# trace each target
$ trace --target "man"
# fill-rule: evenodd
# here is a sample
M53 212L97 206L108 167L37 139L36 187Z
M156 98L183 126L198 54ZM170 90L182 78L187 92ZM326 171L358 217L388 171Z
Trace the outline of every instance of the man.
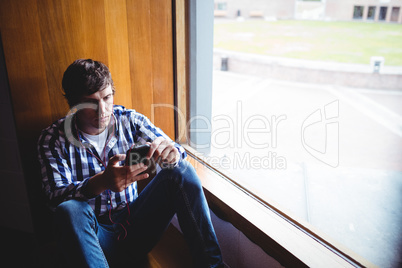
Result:
M155 127L146 117L136 112L114 104L114 84L107 66L97 61L79 59L70 65L64 73L62 84L66 99L73 113L57 121L43 131L38 142L38 149L43 178L43 188L48 198L50 207L54 209L54 222L55 238L58 243L60 252L69 267L133 267L140 262L158 241L176 212L185 238L189 245L196 267L218 267L222 265L221 253L211 221L208 208L199 179L192 166L185 160L186 154L182 147L169 139L160 129ZM149 144L150 148L146 157L159 163L158 173L143 191L138 195L136 182L148 177L145 164L124 165L126 151L139 144Z

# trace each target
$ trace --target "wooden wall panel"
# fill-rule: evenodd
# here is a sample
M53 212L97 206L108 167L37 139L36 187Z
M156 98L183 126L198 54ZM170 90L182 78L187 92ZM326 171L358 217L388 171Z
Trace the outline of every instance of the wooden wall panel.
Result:
M187 135L188 137L187 128L187 123L189 119L187 116L190 114L188 110L188 78L188 53L187 49L188 45L187 40L188 31L187 26L187 15L186 11L187 9L186 0L175 0L175 18L176 22L175 29L176 44L174 48L176 53L176 68L177 90L177 129L176 138L180 143L187 144Z
M135 0L127 0L128 39L129 41L129 54L132 90L132 103L134 108L138 111L149 117L151 114L151 105L153 102L153 96L152 91L153 87L152 72L152 59L151 48L152 44L151 39L150 16L150 0L139 1ZM143 79L146 77L150 79Z
M172 5L170 0L153 1L149 0L40 0L23 0L17 1L5 0L0 2L1 12L1 30L3 38L7 68L9 73L17 126L23 133L37 133L38 128L43 128L67 113L68 107L62 95L61 78L68 65L78 58L91 58L102 61L110 67L118 91L115 103L135 109L149 117L153 116L154 122L173 138L174 134L174 114L172 108L157 108L152 112L152 104L173 105Z
M13 1L0 1L0 9L1 31L4 52L11 96L14 112L20 156L31 206L31 214L33 218L34 229L39 233L43 225L40 221L43 215L43 207L39 205L41 200L40 191L41 190L40 181L39 165L37 161L36 144L40 129L50 123L52 116L52 112L50 104L46 75L46 70L42 48L37 5L35 1ZM21 189L15 196L19 196L26 193L25 189ZM27 213L24 211L17 211L14 213ZM12 222L13 219L7 219ZM7 191L11 190L6 188Z
M115 103L138 110L151 118L152 103L173 105L172 14L171 0L7 0L0 0L0 26L9 81L23 166L28 188L35 188L40 180L40 174L36 159L36 142L41 130L49 125L55 120L67 114L68 107L62 95L61 81L64 70L77 58L91 58L104 62L111 70L117 92ZM166 132L170 137L174 139L174 126L173 111L162 110L155 110L154 122Z
M0 9L1 31L7 68L12 100L15 112L17 134L23 142L34 131L48 123L51 119L51 110L46 79L45 64L43 54L41 49L42 45L40 34L39 22L36 1L0 1ZM25 132L29 128L30 133Z
M42 44L42 50L44 57L46 69L46 76L48 87L48 93L50 101L52 122L66 115L69 109L67 104L63 96L61 81L64 72L67 66L80 55L84 55L82 42L84 35L81 25L82 24L81 15L81 6L79 1L70 1L44 0L38 2L38 11Z
M105 14L107 47L109 63L108 66L112 74L112 77L114 81L116 90L115 103L122 105L128 108L132 108L132 95L130 75L129 46L128 40L127 19L126 0L105 0Z
M106 33L105 18L105 8L103 0L78 0L81 2L82 22L81 26L85 37L81 39L84 49L84 56L81 58L91 58L102 62L108 65L108 53ZM72 0L61 0L63 1L57 0L59 2L69 2ZM74 15L67 17L74 18Z
M152 63L153 85L153 104L164 104L160 107L154 106L151 112L155 115L155 124L164 129L169 136L174 139L174 131L168 128L174 124L174 112L173 67L172 29L172 10L171 1L158 0L160 1L151 1L151 36L152 44L159 44L158 46L154 45L152 47Z

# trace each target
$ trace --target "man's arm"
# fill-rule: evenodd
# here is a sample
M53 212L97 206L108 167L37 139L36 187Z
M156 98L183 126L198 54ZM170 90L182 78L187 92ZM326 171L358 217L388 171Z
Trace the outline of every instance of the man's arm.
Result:
M42 176L42 186L46 195L49 200L49 205L54 208L63 201L70 199L84 199L86 198L81 192L81 187L88 182L84 179L78 182L76 178L73 178L72 171L69 164L69 161L63 151L63 147L59 133L60 133L57 128L50 128L42 132L38 142L38 158L41 166Z

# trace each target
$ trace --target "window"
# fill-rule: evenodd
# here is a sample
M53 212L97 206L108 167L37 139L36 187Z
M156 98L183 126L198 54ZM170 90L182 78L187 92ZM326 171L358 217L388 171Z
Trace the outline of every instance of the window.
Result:
M227 10L227 3L225 2L219 2L215 3L215 10Z
M214 66L212 80L199 77L209 70L202 68L190 68L192 78L189 84L197 84L198 90L190 92L190 145L197 150L210 165L232 179L247 192L276 207L282 212L308 229L313 229L330 244L340 244L349 249L356 256L361 256L380 266L392 266L400 261L398 253L401 246L399 242L402 213L399 191L402 172L399 164L402 157L400 151L402 134L398 132L400 121L391 119L400 117L399 102L402 96L397 90L381 90L358 86L353 88L334 79L347 70L352 73L363 64L374 54L381 53L389 64L398 57L399 41L385 40L378 45L379 37L388 36L393 39L399 25L382 25L359 22L298 21L222 20L216 18L214 23L203 18L202 24L214 29L214 35L206 44L197 39L196 33L189 31L202 54L191 59L192 65L202 61ZM227 66L227 71L221 71L222 58ZM327 80L323 83L324 73L329 73ZM391 64L402 67L401 61ZM299 66L308 66L304 73ZM213 41L214 47L208 44ZM357 82L365 83L357 78Z
M380 6L379 21L384 21L386 20L387 12L387 7L382 6L381 8Z
M354 19L361 19L363 18L363 14L364 8L363 6L354 6L353 20Z
M391 17L390 21L393 22L397 22L399 21L400 7L392 7L391 16Z
M369 6L368 10L367 19L368 20L375 20L375 16L376 8L375 6Z
M219 17L225 17L227 14L227 2L218 1L214 3L214 16Z
M270 21L252 20L236 21L215 19L214 24L204 18L202 24L214 29L214 36L205 44L193 36L197 48L203 52L190 60L193 64L204 63L213 65L213 79L198 76L210 72L205 68L190 68L193 74L190 83L199 85L190 94L190 145L198 150L210 165L232 179L246 192L274 206L306 229L315 229L319 237L326 237L325 242L347 248L353 257L360 256L381 267L396 266L401 261L400 228L402 221L402 209L400 192L402 175L401 162L402 134L400 130L402 125L400 103L402 95L398 90L383 90L372 88L362 79L349 77L355 86L335 79L345 71L348 76L364 65L369 68L368 60L374 54L383 55L389 65L402 66L399 54L402 37L401 25L357 22L299 21L286 20ZM221 70L222 59L228 67ZM307 66L305 72L300 71L301 66ZM207 43L214 41L214 48ZM329 76L323 81L325 72Z

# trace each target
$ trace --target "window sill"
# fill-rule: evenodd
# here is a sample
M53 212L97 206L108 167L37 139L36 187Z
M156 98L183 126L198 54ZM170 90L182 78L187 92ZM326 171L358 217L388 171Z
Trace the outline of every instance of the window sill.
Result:
M195 155L195 150L188 146L183 145L188 154L187 160L193 165L200 177L210 207L216 215L225 220L231 222L234 226L245 234L251 240L262 248L266 253L274 258L283 265L287 267L373 267L375 266L372 264L346 249L322 243L312 235L313 231L303 229L299 226L291 221L287 216L263 204L255 198L248 194L226 178L211 168Z

